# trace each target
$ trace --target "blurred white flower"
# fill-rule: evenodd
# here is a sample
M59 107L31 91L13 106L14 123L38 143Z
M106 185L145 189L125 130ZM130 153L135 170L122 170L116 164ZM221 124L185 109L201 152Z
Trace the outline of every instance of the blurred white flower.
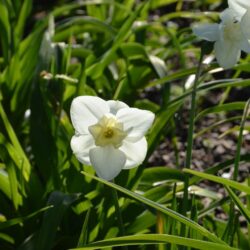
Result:
M120 101L105 101L99 97L89 96L81 96L76 98L72 102L70 112L73 125L75 130L75 134L72 138L71 143L71 147L78 160L84 164L93 166L98 176L107 180L111 180L117 176L122 169L129 169L137 166L142 163L145 158L147 150L147 142L144 136L152 124L155 116L152 112L129 107L124 103Z
M230 3L230 7L223 11L220 16L221 20L221 24L207 24L199 25L193 28L193 32L198 36L208 41L213 41L215 42L214 46L216 58L219 64L225 69L233 67L237 62L240 58L241 50L247 53L250 53L250 44L248 40L250 37L250 9L245 9L235 4Z
M229 8L234 9L239 15L243 15L244 14L246 10L250 8L250 1L248 0L228 0L228 4Z

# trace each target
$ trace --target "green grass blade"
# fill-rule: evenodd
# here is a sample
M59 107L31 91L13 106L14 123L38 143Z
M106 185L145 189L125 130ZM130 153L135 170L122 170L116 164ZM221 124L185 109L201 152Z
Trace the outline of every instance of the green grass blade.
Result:
M4 170L0 170L0 189L10 200L11 198L11 193L9 179L7 174Z
M92 178L96 180L121 192L136 200L141 202L167 215L192 228L198 231L198 232L212 241L219 243L225 244L225 242L224 242L211 233L203 227L184 216L176 212L169 209L162 205L152 201L138 194L124 188L120 186L102 179L84 172L82 172L84 175Z
M233 159L225 160L227 161L218 164L210 168L206 169L204 173L210 174L214 174L221 170L227 169L228 168L232 165L233 165L235 161L234 157ZM164 203L172 199L172 192L169 192L159 200L159 202ZM203 177L197 176L192 176L189 181L189 185L192 185L199 182L202 178ZM240 160L243 161L249 162L250 160L250 154L244 154L246 155L241 155ZM177 190L177 192L179 192L183 190L184 185L178 185Z
M148 83L147 86L149 87L153 87L158 85L170 83L172 81L181 79L186 77L190 75L195 73L196 71L196 67L193 68L177 71L160 79L158 79Z
M220 105L215 106L210 108L208 108L204 110L197 115L195 119L197 120L208 114L215 113L223 112L227 111L238 110L243 110L245 106L245 102L236 102L232 103L228 103Z
M162 130L164 129L166 125L173 116L175 112L179 109L182 103L179 102L172 106L167 108L168 109L164 109L157 113L156 118L148 136L148 155L150 155L158 144L159 143L159 139L161 135Z
M155 215L154 215L149 211L145 211L131 223L126 227L126 233L129 234L135 234L142 233L145 229L151 227L155 225Z
M250 80L237 80L237 81L229 79L226 79L222 80L218 80L200 84L197 89L197 92L201 92L206 91L206 92L210 90L230 87L246 87L250 86ZM188 97L192 92L193 91L189 90L185 92L185 93L178 97L170 101L169 104L170 105L172 106ZM161 82L162 80L162 84L168 82L163 82L164 78L160 79Z
M248 112L249 114L250 98L246 103L244 107L244 110L240 126L239 134L237 144L237 148L235 158L234 170L233 177L233 178L236 182L238 177L238 173L240 158L241 149L243 138L243 132L246 120L247 120Z
M32 1L30 0L24 0L21 8L17 23L15 30L16 34L17 35L19 39L21 39L25 25L26 20L30 13L32 8Z
M247 186L239 183L235 181L229 180L221 177L213 176L213 175L200 172L193 170L187 169L183 169L184 172L200 177L204 179L207 179L223 185L226 185L236 189L242 192L244 192L248 194L250 194L250 187Z
M115 2L112 0L86 0L81 2L65 4L59 7L58 7L52 12L53 16L57 17L62 15L63 13L72 11L75 9L79 9L88 5L102 5L100 4L107 5L113 5L120 9L124 12L129 12L129 11L124 5L117 2Z
M170 168L163 166L165 167L156 167L146 168L143 172L142 179L141 177L140 183L144 185L147 184L147 185L151 185L156 182L159 182L169 180L177 180L182 181L184 180L184 176L183 172L177 169Z
M54 206L47 206L26 216L21 217L8 220L1 223L0 224L0 228L1 230L7 228L8 228L17 224L24 222L24 221L36 216L37 215L40 213L45 211L53 207Z
M85 217L85 218L82 228L80 236L78 242L77 247L80 247L86 245L87 241L87 232L89 220L90 216L91 208L89 208Z
M238 207L241 213L246 219L248 222L249 224L250 222L250 212L247 208L246 209L244 205L238 197L232 190L231 188L225 185L225 187L228 192L228 193L237 207Z
M10 57L10 48L11 30L9 18L9 12L8 10L6 1L1 0L0 3L0 14L1 12L0 19L0 26L1 34L0 38L2 45L2 50L4 57L5 63L7 63L9 61Z
M78 195L74 194L65 194L61 192L55 191L50 195L48 202L48 206L53 206L53 208L45 212L43 218L42 224L38 234L38 236L36 240L36 249L38 250L51 249L53 245L58 227L60 225L63 215L68 207L78 198Z
M68 21L57 28L57 31L52 40L56 42L68 40L70 36L74 35L78 35L87 31L91 30L94 32L102 32L107 34L112 37L115 35L115 30L104 22L101 21L96 18L88 16L84 16L80 17L73 17L68 20Z
M147 2L144 2L136 9L134 13L132 13L119 30L119 31L113 42L112 46L102 57L100 61L86 69L86 74L91 77L95 79L101 76L102 73L104 69L108 64L112 62L112 60L114 57L117 50L128 34L131 30L131 28L134 22L138 16L143 10L147 4Z
M130 43L123 43L120 45L120 49L124 56L130 59L141 58L146 58L147 56L147 54L144 46L138 43L132 42L128 42Z
M1 239L11 244L14 244L15 242L14 238L13 238L6 234L2 233L0 233L0 239Z
M8 181L9 187L10 188L6 189L10 191L10 197L12 201L15 208L15 209L19 208L17 207L22 204L22 198L19 192L19 185L20 187L17 177L17 173L15 165L12 160L9 154L8 153L7 148L0 144L0 152L1 158L4 162L6 165L6 169L8 173Z
M13 128L12 127L9 121L1 103L0 104L0 116L2 119L6 130L13 145L16 149L18 152L22 162L23 162L23 166L22 173L25 180L28 181L29 179L31 168L31 166L29 161L26 155L21 146Z
M197 131L197 132L194 136L194 138L197 138L201 136L207 132L208 132L215 128L220 126L224 123L228 123L232 121L239 120L243 117L241 116L235 116L225 119L219 121L212 124L212 125L200 130L201 131Z
M16 173L14 164L11 161L7 160L9 161L5 163L9 166L7 168L9 179L11 194L11 196L15 209L18 209L18 206L21 205L22 205L22 201L21 197L19 193L18 186L18 182Z
M230 201L230 197L226 196L228 197L223 198L219 200L217 200L213 202L207 207L199 211L198 218L200 219L205 216L209 214L214 210L219 207L220 207L226 203Z
M107 247L112 247L130 245L135 245L156 244L169 243L174 244L191 247L193 247L197 249L206 250L216 249L217 250L236 250L236 248L234 248L227 246L221 244L198 240L197 240L181 237L171 235L161 234L146 234L142 235L134 235L122 237L118 237L111 239L106 240L92 243L84 247L74 249L82 250L99 249Z

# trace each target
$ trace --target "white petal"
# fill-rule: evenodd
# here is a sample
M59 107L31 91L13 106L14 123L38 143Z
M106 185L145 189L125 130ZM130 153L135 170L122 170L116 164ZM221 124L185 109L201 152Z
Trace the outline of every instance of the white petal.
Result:
M123 144L120 148L121 151L125 153L127 160L125 165L123 169L129 169L137 166L141 164L144 160L146 156L147 150L147 142L144 136L142 139L136 142L130 142L125 140L124 139Z
M248 9L242 18L241 21L241 28L242 32L247 39L250 39L250 9L249 10Z
M121 151L111 146L107 146L105 147L96 147L90 150L90 160L96 172L99 177L109 181L115 178L120 172L124 166L126 161L126 157L124 153Z
M108 104L110 108L110 112L114 115L116 115L117 111L123 108L127 108L129 107L126 103L119 101L110 100L106 102L108 103L106 104Z
M198 25L193 28L193 31L196 36L200 37L205 40L210 41L215 41L219 39L219 25L217 24L204 24L202 25Z
M247 39L243 39L240 43L240 49L247 53L250 53L250 44L248 40Z
M222 23L231 23L235 21L235 20L240 21L240 20L242 16L243 15L239 15L235 10L231 8L229 8L225 9L222 13L221 11L220 18L222 21Z
M228 4L229 8L233 9L239 16L245 15L244 14L246 10L246 9L250 8L250 4L249 0L228 0Z
M142 110L135 108L123 108L118 111L116 116L119 121L123 123L124 129L124 130L128 132L128 136L126 138L127 140L134 141L140 140L151 126L153 122L155 115L151 112L146 110Z
M225 69L231 68L236 64L239 59L240 55L240 50L237 43L233 43L229 41L223 41L225 42L219 41L218 40L215 44L215 52L216 58L221 67L222 67Z
M95 124L104 114L109 113L109 107L106 101L105 101L98 97L90 96L82 96L75 98L72 102L70 112L72 122L75 129L77 133L81 134L88 133L88 127L91 125Z
M78 160L82 163L86 165L91 165L89 157L89 153L90 149L94 148L95 146L93 138L91 135L81 135L77 136L73 136L71 140L71 147L73 152Z

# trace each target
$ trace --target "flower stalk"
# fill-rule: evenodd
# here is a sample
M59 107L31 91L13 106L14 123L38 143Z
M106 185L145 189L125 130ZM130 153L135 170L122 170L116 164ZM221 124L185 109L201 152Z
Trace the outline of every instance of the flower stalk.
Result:
M246 103L243 114L240 127L238 139L236 152L234 165L233 180L236 181L237 181L238 177L238 172L240 159L240 155L243 138L243 134L245 123L249 112L250 102L250 98ZM235 210L235 206L233 201L231 201L230 206L229 218L226 230L225 229L224 237L231 246L233 243L233 239L235 232L236 227L235 224L237 222L238 218L236 215Z
M118 194L116 190L117 189L111 188L111 190L113 198L115 209L117 219L119 228L119 232L120 236L125 236L125 232L122 216L119 204L119 199ZM125 250L127 250L127 247L125 246L122 248ZM113 183L116 183L114 182L116 181L112 180Z
M204 58L204 50L206 50L202 47L200 55L200 57L196 73L191 98L191 106L189 114L189 123L188 136L187 147L185 164L185 168L186 168L190 169L191 165L192 156L193 140L194 128L194 124L196 108L196 97L198 84L200 75L201 75L203 56ZM184 188L183 211L182 212L185 216L187 211L188 197L189 176L188 174L187 174L185 175Z

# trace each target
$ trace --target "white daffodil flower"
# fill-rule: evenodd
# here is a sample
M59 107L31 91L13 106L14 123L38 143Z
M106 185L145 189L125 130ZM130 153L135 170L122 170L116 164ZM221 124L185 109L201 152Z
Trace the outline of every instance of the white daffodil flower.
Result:
M221 20L221 24L206 24L197 26L193 28L193 32L198 36L205 40L215 42L214 46L216 58L218 62L223 68L227 69L232 67L236 64L240 57L241 50L247 53L250 53L250 44L248 39L250 39L250 10L244 9L241 7L234 9L232 5L232 8L228 8L222 12L220 16Z
M129 107L124 103L120 101L105 101L99 97L89 96L81 96L74 99L71 105L70 113L72 122L75 130L75 134L72 138L71 145L73 152L79 161L84 164L93 166L98 176L107 180L112 180L119 174L122 169L129 169L137 166L142 163L145 158L147 150L147 142L144 136L147 131L151 126L155 117L152 112Z

